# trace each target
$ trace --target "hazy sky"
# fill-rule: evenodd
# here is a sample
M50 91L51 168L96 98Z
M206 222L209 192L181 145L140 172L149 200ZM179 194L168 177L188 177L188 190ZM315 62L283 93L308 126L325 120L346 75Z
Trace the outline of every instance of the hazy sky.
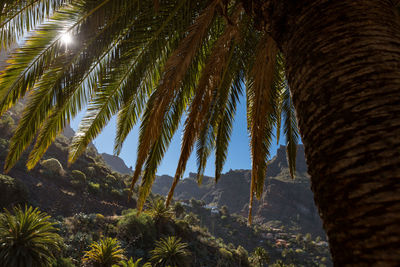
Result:
M231 169L251 169L251 162L249 146L249 140L246 127L246 109L245 98L242 97L239 105L237 111L227 157L223 172L227 172ZM181 125L176 133L162 162L158 169L157 174L160 175L166 174L174 176L180 152L181 134L183 121ZM113 149L116 126L116 119L114 117L100 135L95 139L94 143L100 153L106 152L113 155ZM120 156L125 162L127 166L134 166L136 160L136 156L138 137L138 133L139 123L131 132L125 142ZM187 177L189 172L197 172L195 149L188 162L184 177ZM205 175L213 177L215 172L214 163L214 154L210 155L205 172ZM75 130L78 128L79 122L83 115L82 113L71 123L71 127ZM271 157L275 155L278 146L275 139L271 151ZM284 143L285 139L281 137L280 144Z

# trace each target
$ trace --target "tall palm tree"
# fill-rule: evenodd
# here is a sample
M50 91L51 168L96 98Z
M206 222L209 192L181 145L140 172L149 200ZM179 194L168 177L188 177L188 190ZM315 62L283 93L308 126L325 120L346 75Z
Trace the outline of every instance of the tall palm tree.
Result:
M82 261L85 264L91 264L91 266L100 267L110 267L123 261L125 258L123 249L120 246L117 239L108 237L109 238L103 238L98 241L90 245L90 250L86 251L85 255L83 256Z
M0 214L0 267L12 267L31 266L35 267L46 266L51 266L55 258L55 253L60 251L61 238L57 233L53 223L49 221L50 217L46 214L41 212L36 208L26 207L23 209L19 207L13 207L13 214L7 210L2 214Z
M154 249L150 252L152 256L151 261L158 267L167 267L169 266L174 267L178 267L189 266L189 259L190 253L187 249L187 244L181 241L181 239L174 236L171 236L166 238L162 238L158 241L156 241L156 245Z
M329 238L333 259L336 265L399 265L400 257L396 252L400 242L399 214L400 142L399 93L400 73L400 21L396 6L398 1L382 0L327 1L323 0L217 0L201 1L169 0L162 1L94 0L57 1L45 0L3 0L1 4L0 24L2 45L7 47L34 27L38 30L27 37L27 42L12 55L11 63L0 79L0 114L26 95L27 106L13 139L5 167L9 171L37 134L36 141L27 164L29 169L35 165L59 132L88 103L88 114L83 120L70 150L70 162L74 161L113 116L117 115L116 155L120 152L122 144L135 123L141 121L138 155L132 182L133 188L143 170L137 208L141 209L154 181L157 168L184 113L186 114L181 153L173 185L167 199L168 205L176 185L184 172L189 155L196 146L200 182L208 156L215 150L217 181L224 164L238 98L246 90L252 164L250 213L253 195L260 196L263 189L267 158L274 127L280 129L282 115L288 150L290 170L294 177L296 144L298 136L294 105L305 150L315 198ZM73 35L73 43L61 42L63 32Z

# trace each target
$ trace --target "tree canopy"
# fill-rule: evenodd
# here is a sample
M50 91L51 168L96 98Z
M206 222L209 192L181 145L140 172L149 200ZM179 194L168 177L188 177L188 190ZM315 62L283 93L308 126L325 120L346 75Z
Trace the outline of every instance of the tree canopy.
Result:
M24 38L19 47L11 55L6 69L0 78L0 110L1 114L22 98L26 99L26 107L11 142L4 170L9 171L32 141L37 137L27 163L28 170L33 168L55 138L79 111L88 109L70 148L69 161L73 163L105 126L113 116L117 116L117 130L114 148L115 154L119 154L124 141L134 125L140 121L140 130L136 164L131 185L132 189L143 173L139 192L138 209L142 208L154 181L157 169L180 122L184 120L181 152L172 187L167 199L167 206L173 195L174 188L185 171L187 161L193 149L196 149L199 184L210 153L215 152L215 177L218 182L225 161L237 104L241 94L246 93L248 128L252 160L252 172L249 214L251 210L254 195L260 197L263 190L267 160L274 135L279 139L282 123L286 140L291 175L294 176L298 133L296 119L284 73L284 58L265 27L261 27L245 11L242 1L191 1L179 0L157 1L104 0L54 1L49 0L21 1L5 1L2 7L1 25L2 45L7 48L17 40Z

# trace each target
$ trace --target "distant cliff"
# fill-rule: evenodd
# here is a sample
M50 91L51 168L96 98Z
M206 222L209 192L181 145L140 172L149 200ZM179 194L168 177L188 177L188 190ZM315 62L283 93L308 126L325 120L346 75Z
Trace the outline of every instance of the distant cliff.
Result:
M277 220L287 224L293 223L300 226L303 232L313 232L323 235L322 224L316 207L314 203L312 191L310 189L310 182L307 173L307 167L304 154L304 148L301 144L298 148L298 152L296 160L296 177L293 181L290 177L286 155L286 147L282 146L278 149L276 156L268 162L267 175L264 192L260 200L255 202L255 220L261 222L265 222ZM202 185L198 187L195 174L191 173L188 178L182 180L176 188L174 198L182 200L193 198L202 200L207 204L211 204L219 207L226 205L231 213L247 214L248 208L249 193L251 174L251 170L232 170L222 175L217 185L212 177L204 177ZM165 175L157 178L153 187L152 191L162 195L166 195L172 182L172 177Z
M115 171L117 171L122 174L130 174L132 173L132 169L127 167L123 160L120 157L112 155L105 153L103 153L101 154L104 160L110 167L112 169Z

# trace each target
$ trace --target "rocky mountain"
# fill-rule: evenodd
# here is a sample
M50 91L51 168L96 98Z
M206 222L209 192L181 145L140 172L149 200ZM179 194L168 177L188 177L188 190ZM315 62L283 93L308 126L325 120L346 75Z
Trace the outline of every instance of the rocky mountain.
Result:
M130 174L132 173L132 169L128 168L124 162L120 157L108 154L109 153L102 153L101 155L104 161L108 166L111 170L116 171L122 174ZM64 129L62 135L68 138L72 138L75 134L75 132L68 124ZM93 149L98 153L97 148L93 145L92 141L89 145L89 147Z
M122 174L130 174L133 172L132 169L127 167L125 163L120 157L106 153L102 153L101 155L109 167L115 171L116 171Z
M307 172L307 167L304 154L304 148L301 144L298 148L298 152L296 160L296 176L294 180L290 177L286 155L286 149L283 145L278 149L275 157L268 162L267 175L265 183L265 189L261 199L255 202L255 221L262 223L273 223L277 221L293 227L299 227L301 232L307 232L314 233L318 235L324 235L320 218L313 199L313 194L310 188L310 181ZM207 205L219 207L226 206L230 212L240 214L244 216L248 213L248 205L251 174L251 170L231 170L221 176L217 184L212 177L204 177L202 185L198 186L196 179L196 174L190 173L189 177L181 181L176 188L175 193L175 198L181 200L187 200L192 198L203 200ZM152 190L152 192L162 195L166 195L172 183L172 177L165 175L157 178Z

